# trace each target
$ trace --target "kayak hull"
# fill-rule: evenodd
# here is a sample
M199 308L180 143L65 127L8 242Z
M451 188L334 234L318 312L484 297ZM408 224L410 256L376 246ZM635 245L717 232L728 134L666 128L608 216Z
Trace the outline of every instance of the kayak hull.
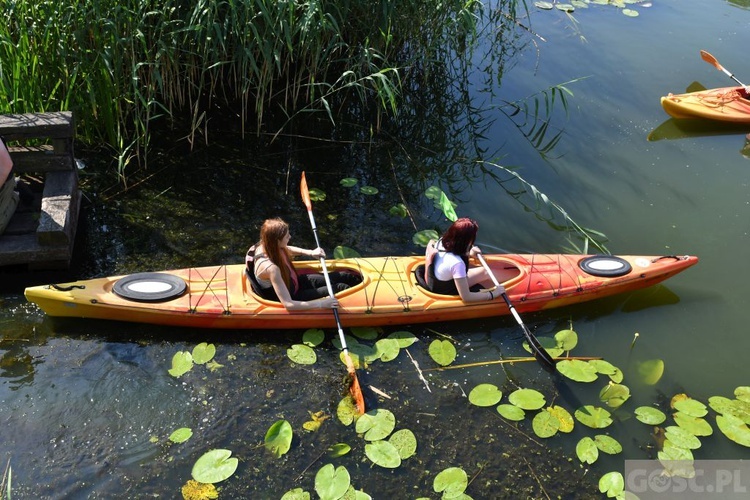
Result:
M661 98L661 104L665 111L671 116L678 119L691 119L699 118L726 122L741 123L750 123L750 100L747 92L744 87L730 87L718 88L682 94L670 94Z
M26 299L36 304L49 316L101 319L174 326L219 329L299 329L336 327L335 319L330 310L288 311L279 303L260 298L253 292L243 264L235 264L101 278L60 284L30 287L25 290ZM692 256L617 256L630 270L618 276L591 275L581 264L592 256L564 254L498 254L485 257L500 282L504 284L510 299L520 313L556 308L644 288L663 281L697 263L699 258ZM345 271L361 273L363 280L361 284L337 294L341 322L344 327L397 325L461 320L506 315L511 313L503 300L464 304L459 297L434 294L418 285L414 272L425 259L420 256L341 259L326 261L329 271ZM157 287L163 287L165 296L154 300L137 297L141 274L157 281ZM298 272L319 272L318 262L296 262ZM134 284L135 298L122 296L123 283Z

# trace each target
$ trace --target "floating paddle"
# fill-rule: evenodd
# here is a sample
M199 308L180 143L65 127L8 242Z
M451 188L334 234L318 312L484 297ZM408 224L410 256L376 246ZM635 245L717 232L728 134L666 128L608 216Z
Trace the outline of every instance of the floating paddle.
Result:
M715 67L719 70L723 72L740 85L746 87L743 83L739 80L730 72L721 65L716 58L705 50L701 50L700 53L702 59Z
M353 361L350 356L341 324L337 308L332 308L337 326L338 332L344 355L344 357L348 372L352 380L350 388L350 392L355 402L358 411L361 415L365 413L365 406L364 397L356 373ZM312 210L312 205L304 171L302 171L300 189L302 198L307 210L314 235L317 247L320 247L319 237ZM320 261L329 296L334 299L334 294L328 273L326 263L324 257L320 257Z
M515 320L522 329L536 360L540 363L545 370L553 374L556 370L555 364L556 362L551 356L541 345L538 340L525 325L517 311L510 301L505 291L503 291L502 296ZM479 260L491 279L494 285L499 288L501 287L494 274L482 255L478 254L477 256Z

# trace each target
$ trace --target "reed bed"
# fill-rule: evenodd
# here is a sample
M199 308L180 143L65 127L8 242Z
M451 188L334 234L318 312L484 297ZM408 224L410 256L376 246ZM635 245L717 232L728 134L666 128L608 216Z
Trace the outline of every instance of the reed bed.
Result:
M299 113L324 112L333 122L341 108L352 104L375 111L373 120L399 112L405 80L451 70L449 60L470 50L478 23L488 8L479 0L449 0L438 3L428 0L190 0L81 0L69 3L56 0L8 0L0 9L6 22L0 25L0 112L12 113L74 110L80 139L109 144L118 156L119 174L124 177L127 165L146 160L151 128L157 119L190 123L190 140L206 125L213 106L223 104L238 110L237 118L254 133L264 130L266 114L280 112L290 120ZM515 0L501 1L505 11L515 13Z

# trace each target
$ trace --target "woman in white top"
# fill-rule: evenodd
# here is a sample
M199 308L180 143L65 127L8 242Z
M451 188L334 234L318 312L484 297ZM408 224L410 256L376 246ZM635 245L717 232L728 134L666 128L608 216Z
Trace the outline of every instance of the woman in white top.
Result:
M483 267L469 267L469 259L481 253L481 249L474 245L479 226L474 220L467 218L460 218L453 223L439 241L430 241L426 255L426 281L430 290L436 293L450 295L459 295L464 302L477 302L494 300L500 298L503 290L481 290L485 288L492 288L491 280L486 271Z

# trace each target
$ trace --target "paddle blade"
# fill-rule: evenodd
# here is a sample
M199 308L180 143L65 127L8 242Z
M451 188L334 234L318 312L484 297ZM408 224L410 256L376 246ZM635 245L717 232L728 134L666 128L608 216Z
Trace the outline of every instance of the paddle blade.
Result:
M706 51L701 49L700 54L702 59L710 64L711 64L719 70L724 72L724 68L722 66L715 57Z
M360 415L364 414L366 410L364 398L362 390L355 372L352 375L352 382L349 389L351 395L355 403L357 410Z
M308 211L312 211L312 206L308 187L304 170L301 175L300 190L302 199Z

